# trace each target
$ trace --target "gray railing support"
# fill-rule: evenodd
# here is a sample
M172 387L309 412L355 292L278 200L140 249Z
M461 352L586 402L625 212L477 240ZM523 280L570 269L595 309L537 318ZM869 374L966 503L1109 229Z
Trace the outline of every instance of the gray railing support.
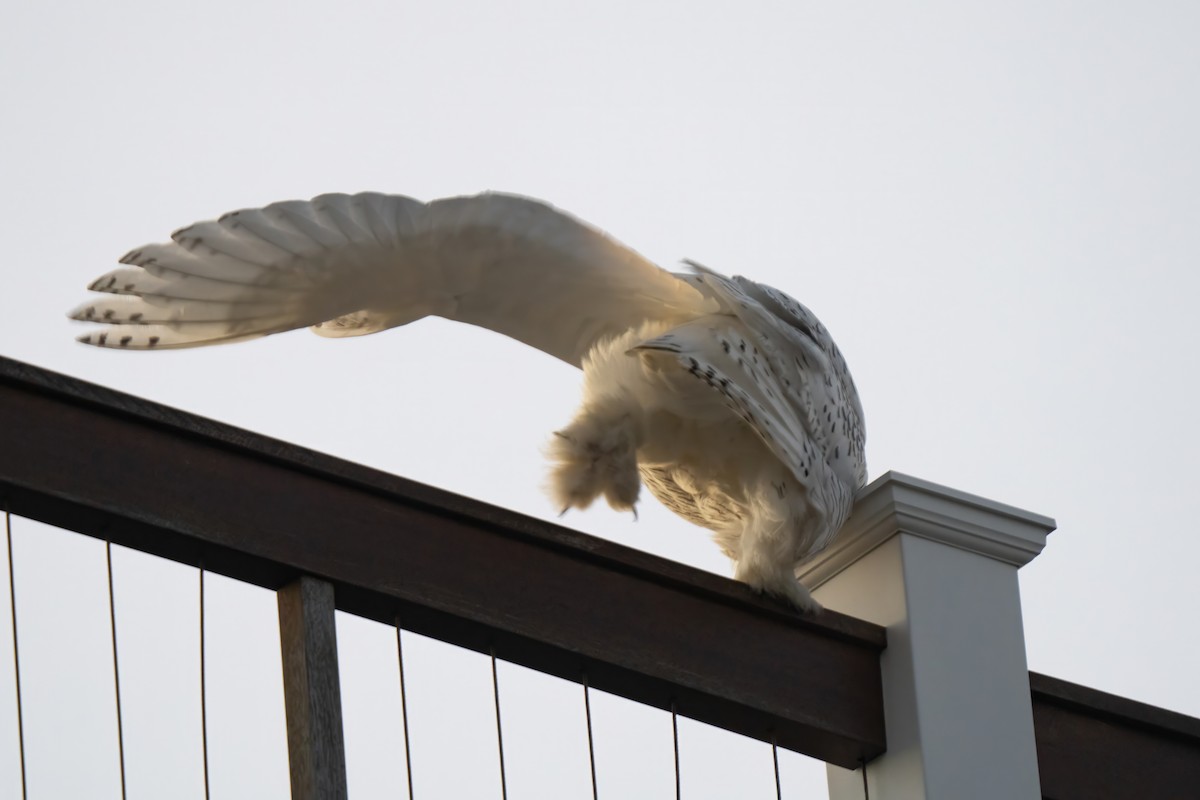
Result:
M330 583L306 576L278 590L278 600L292 800L344 800L348 797L336 641L334 590Z

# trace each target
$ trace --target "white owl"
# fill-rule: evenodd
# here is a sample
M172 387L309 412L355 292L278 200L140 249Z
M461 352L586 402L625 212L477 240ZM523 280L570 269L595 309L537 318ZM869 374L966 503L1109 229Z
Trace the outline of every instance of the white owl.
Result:
M584 369L583 403L572 422L552 436L550 491L559 508L585 508L602 495L615 509L633 509L642 483L673 512L713 532L716 542L735 564L735 578L810 612L820 608L794 575L797 563L826 546L848 516L856 489L865 483L863 413L843 355L809 309L771 287L690 264L693 273L668 273L587 224L536 200L495 193L422 202L398 195L328 195L235 212L179 230L171 243L142 246L120 260L126 265L92 282L90 290L118 295L83 304L70 317L109 326L78 337L86 344L129 350L158 350L238 341L307 326L322 336L343 337L373 333L435 315L501 333Z

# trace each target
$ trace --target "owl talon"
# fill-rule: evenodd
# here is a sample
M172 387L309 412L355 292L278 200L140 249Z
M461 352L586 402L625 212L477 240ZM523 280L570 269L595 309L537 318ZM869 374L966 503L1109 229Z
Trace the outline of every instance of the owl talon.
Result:
M781 600L802 614L814 615L823 610L822 606L792 573L773 570L756 570L748 560L739 561L735 570L735 579L744 582L757 594L764 594Z
M616 511L631 510L639 497L640 481L637 464L637 447L643 436L639 420L621 401L614 401L611 405L585 409L564 431L555 431L546 452L555 464L551 472L548 489L559 507L584 509L602 495Z

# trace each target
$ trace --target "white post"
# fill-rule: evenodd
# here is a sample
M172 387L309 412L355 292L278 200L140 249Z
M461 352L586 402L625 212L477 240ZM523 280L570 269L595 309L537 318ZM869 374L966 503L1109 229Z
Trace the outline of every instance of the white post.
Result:
M863 773L828 765L830 800L1037 800L1041 798L1017 572L1041 551L1055 523L1052 519L890 471L859 492L854 514L831 547L804 565L799 576L824 606L887 627L888 645L881 658L888 752L865 766L869 794L864 791Z

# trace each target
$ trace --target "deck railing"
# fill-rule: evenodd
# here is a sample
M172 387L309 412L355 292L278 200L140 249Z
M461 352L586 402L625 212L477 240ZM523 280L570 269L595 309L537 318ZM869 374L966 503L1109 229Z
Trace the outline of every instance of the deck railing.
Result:
M814 617L799 616L735 582L568 529L0 357L0 502L9 512L278 591L294 797L345 796L335 647L330 646L334 609L393 625L701 721L854 770L887 751L881 656L888 644L885 628L829 610ZM1030 677L1043 796L1055 798L1170 797L1200 791L1200 721L1039 675Z

